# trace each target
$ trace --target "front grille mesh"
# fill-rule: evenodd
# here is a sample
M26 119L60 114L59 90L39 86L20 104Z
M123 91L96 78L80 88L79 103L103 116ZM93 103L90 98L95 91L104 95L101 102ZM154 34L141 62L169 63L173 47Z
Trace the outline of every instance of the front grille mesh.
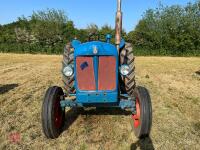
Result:
M76 68L77 84L79 89L82 90L94 91L99 90L112 90L116 89L116 58L113 56L99 56L98 59L98 66L95 66L93 62L94 62L93 57L88 57L82 56L76 58ZM98 73L95 74L95 70L94 67L98 67ZM98 77L97 81L95 80L95 76Z
M115 57L111 56L101 56L103 57L99 57L99 63L98 80L98 90L114 90L116 87L116 61Z

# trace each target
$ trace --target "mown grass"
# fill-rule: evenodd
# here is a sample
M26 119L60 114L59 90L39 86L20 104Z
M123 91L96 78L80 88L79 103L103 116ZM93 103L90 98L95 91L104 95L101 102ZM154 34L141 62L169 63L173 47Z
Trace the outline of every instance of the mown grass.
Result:
M50 86L55 85L62 86L60 70L62 56L30 55L26 54L22 55L18 54L0 54L0 149L61 149L78 150L115 149L119 150L140 149L193 149L200 149L200 83L200 76L196 72L200 70L200 58L154 57L137 57L136 64L137 84L145 86L148 88L151 94L153 107L153 124L150 138L139 140L135 138L130 126L130 116L118 110L102 110L96 111L92 109L83 113L74 109L67 115L66 122L66 129L58 139L54 140L47 140L42 133L41 126L41 118L40 118L42 99L46 89ZM20 133L20 139L19 143L14 143L9 140L10 133Z

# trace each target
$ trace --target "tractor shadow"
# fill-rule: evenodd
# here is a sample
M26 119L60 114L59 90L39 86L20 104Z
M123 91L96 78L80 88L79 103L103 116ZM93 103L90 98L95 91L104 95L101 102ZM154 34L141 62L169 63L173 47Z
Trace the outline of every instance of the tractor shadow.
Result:
M0 94L4 94L15 88L19 86L18 84L7 84L5 85L0 85Z
M99 108L89 109L82 112L82 115L131 115L131 112L130 111L126 111L119 108L111 108L101 107Z
M67 130L77 119L78 117L81 113L81 111L84 111L80 108L73 108L69 110L65 113L65 121L63 129L63 131Z
M194 72L198 75L200 75L200 70L198 71Z
M65 121L63 129L63 132L67 130L77 119L79 116L80 115L131 115L131 113L130 111L126 111L119 108L89 108L85 109L81 108L73 108L69 110L65 113ZM131 144L130 149L131 150L135 150L139 148L139 149L144 150L155 150L155 149L153 145L152 141L150 137L146 137L142 139L141 139L136 142Z
M131 144L130 150L135 150L139 148L139 149L144 150L155 150L154 146L153 145L152 141L150 137L144 137L146 138L140 139L136 142Z
M119 108L89 108L85 109L81 108L73 108L69 110L65 113L65 121L63 129L63 131L67 130L77 119L79 116L80 115L87 115L85 116L90 115L131 115L131 112L130 111L126 111L122 110Z

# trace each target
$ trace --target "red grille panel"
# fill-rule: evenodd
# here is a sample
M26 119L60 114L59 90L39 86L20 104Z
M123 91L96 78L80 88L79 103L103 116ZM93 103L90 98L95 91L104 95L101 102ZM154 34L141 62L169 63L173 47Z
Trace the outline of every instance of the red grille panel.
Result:
M77 57L76 60L77 79L78 84L78 88L81 90L96 90L95 79L94 71L93 58L91 57Z
M101 56L103 57L99 57L99 63L98 80L98 90L112 90L116 89L116 61L115 57L111 56Z

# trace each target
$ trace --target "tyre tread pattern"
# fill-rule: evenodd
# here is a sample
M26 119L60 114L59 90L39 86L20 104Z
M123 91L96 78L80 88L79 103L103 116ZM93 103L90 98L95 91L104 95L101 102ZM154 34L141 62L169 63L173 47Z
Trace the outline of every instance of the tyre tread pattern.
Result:
M140 127L139 127L136 129L134 129L134 134L135 132L136 137L141 138L143 138L149 136L151 130L152 122L152 108L150 95L148 91L145 87L141 87L139 86L134 93L139 99L140 104L141 118Z
M42 107L42 115L41 113L42 120L42 124L43 132L47 138L53 139L58 137L62 131L62 127L58 129L55 127L54 122L55 118L54 117L54 106L57 99L59 97L63 95L64 95L62 88L55 86L53 86L48 89L45 95ZM63 111L62 117L65 118L65 112ZM64 125L64 121L63 119L62 126Z
M128 75L126 76L122 76L121 74L121 78L120 81L123 82L120 87L122 91L124 91L131 96L133 95L136 85L135 78L135 64L134 62L135 58L133 52L132 44L128 43L126 43L124 48L120 51L120 64L122 64L120 65L127 64L130 68L131 69Z
M74 52L74 48L71 45L71 43L68 43L64 48L63 60L62 64L63 62L63 67L65 66L74 64L74 57L69 57L72 56L73 56ZM62 80L64 84L64 88L66 92L67 96L69 94L74 94L76 91L74 86L74 82L75 80L74 75L70 77L67 77L63 75Z

